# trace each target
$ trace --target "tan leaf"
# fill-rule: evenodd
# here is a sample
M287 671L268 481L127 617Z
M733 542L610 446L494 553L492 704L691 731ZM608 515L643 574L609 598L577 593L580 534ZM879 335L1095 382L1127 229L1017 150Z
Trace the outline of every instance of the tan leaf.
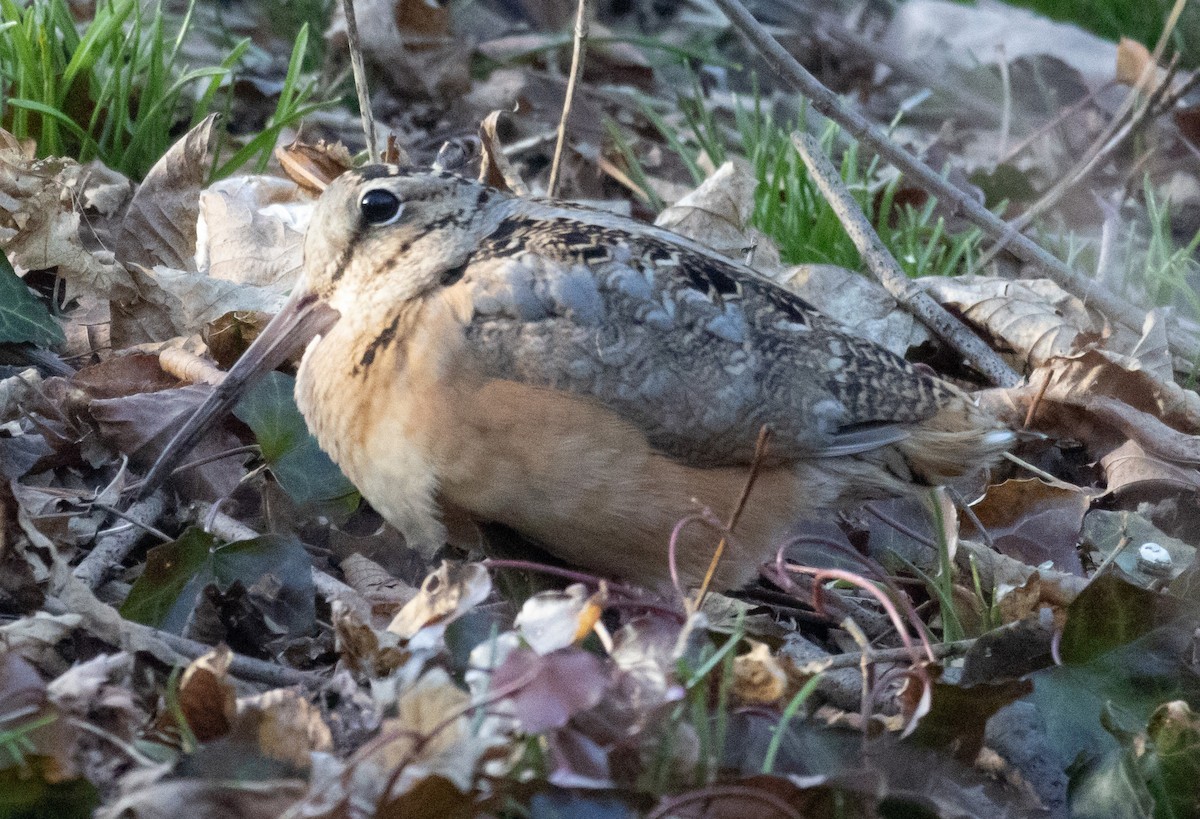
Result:
M1101 464L1106 475L1108 493L1113 494L1135 490L1151 490L1160 494L1166 492L1185 492L1192 493L1200 491L1200 471L1192 467L1164 460L1146 452L1136 441L1131 440L1101 458Z
M751 651L734 659L734 672L733 693L742 703L767 705L779 702L785 694L788 680L787 673L765 643L750 640Z
M151 169L133 197L117 235L116 252L123 262L150 266L159 265L194 271L198 198L211 166L210 150L213 140L216 114L211 114L175 143Z
M410 658L410 652L400 646L400 638L393 633L376 631L341 600L334 600L331 607L336 648L343 662L352 670L365 672L376 678L386 677L405 664Z
M1016 280L988 277L929 277L917 280L921 286L942 304L952 306L970 322L982 328L1017 352L1022 361L1039 367L1052 357L1071 354L1085 337L1099 336L1104 329L1103 318L1092 314L1080 300L1047 279Z
M343 559L340 564L346 583L357 591L372 604L374 614L385 614L390 618L407 603L419 594L418 590L389 573L383 566L356 552Z
M281 293L290 290L298 278L302 265L302 238L315 203L310 195L290 181L273 177L248 176L222 180L199 194L199 215L197 227L196 262L200 270L215 279L276 289Z
M748 225L754 210L754 194L759 182L744 159L725 163L695 189L661 212L655 221L656 225L679 233L739 262L745 262L748 254L753 253L751 266L767 275L774 275L781 267L778 250L771 239Z
M237 700L237 721L236 732L243 737L254 737L257 747L265 757L285 761L300 770L307 769L311 765L310 754L314 752L328 752L332 750L333 742L331 731L322 718L319 710L297 691L290 689L277 689L252 697Z
M1137 85L1146 71L1153 70L1154 61L1151 52L1144 44L1128 37L1122 36L1119 41L1116 55L1115 78L1117 82L1131 86Z
M931 339L931 333L906 310L898 308L896 300L879 284L868 277L834 265L818 264L805 264L786 269L776 280L826 314L855 331L859 335L880 345L903 357L910 347L915 347Z
M425 578L419 594L399 611L387 630L406 640L412 639L422 629L437 626L437 637L443 628L487 598L491 590L491 579L486 569L478 564L454 564L444 560L439 568Z

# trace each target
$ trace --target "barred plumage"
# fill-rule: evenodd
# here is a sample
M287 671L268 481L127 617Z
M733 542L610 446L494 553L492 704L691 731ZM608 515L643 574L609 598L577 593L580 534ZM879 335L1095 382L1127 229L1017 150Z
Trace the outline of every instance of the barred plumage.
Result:
M322 195L306 239L304 280L292 304L322 300L341 315L336 324L308 347L298 376L297 401L319 441L382 514L418 544L440 545L439 504L450 503L482 519L506 522L571 563L644 581L666 577L667 543L674 524L708 504L722 518L735 502L747 475L761 426L773 430L766 466L734 537L735 551L718 580L726 587L744 582L772 554L789 523L864 498L901 494L986 466L1011 439L961 391L845 330L800 299L746 267L668 231L603 212L548 200L517 198L451 174L374 166L343 175ZM691 527L680 542L680 569L692 581L701 575L717 535Z

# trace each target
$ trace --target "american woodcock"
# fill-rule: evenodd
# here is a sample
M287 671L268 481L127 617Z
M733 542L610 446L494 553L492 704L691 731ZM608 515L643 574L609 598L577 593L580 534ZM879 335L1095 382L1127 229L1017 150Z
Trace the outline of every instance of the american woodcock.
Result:
M186 443L214 412L227 407L246 379L277 365L297 337L321 329L303 355L296 386L297 403L319 442L378 511L416 545L442 545L441 503L451 504L481 520L507 524L573 565L645 582L667 577L669 540L677 523L706 506L723 519L737 501L747 480L761 427L773 436L716 582L725 588L742 584L773 556L790 523L866 499L910 493L988 465L1012 440L964 392L842 328L804 301L749 269L669 231L565 202L515 197L455 175L376 165L345 173L322 194L305 240L303 278L288 304L178 437ZM693 583L703 576L719 534L697 524L682 531L676 551L681 574Z

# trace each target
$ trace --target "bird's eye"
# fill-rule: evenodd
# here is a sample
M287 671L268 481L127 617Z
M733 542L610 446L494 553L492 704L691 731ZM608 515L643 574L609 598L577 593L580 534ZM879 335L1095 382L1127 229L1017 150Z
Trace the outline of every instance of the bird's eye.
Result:
M368 225L383 226L391 224L398 220L403 210L403 204L395 194L383 189L373 189L364 193L360 201L360 208L363 219Z

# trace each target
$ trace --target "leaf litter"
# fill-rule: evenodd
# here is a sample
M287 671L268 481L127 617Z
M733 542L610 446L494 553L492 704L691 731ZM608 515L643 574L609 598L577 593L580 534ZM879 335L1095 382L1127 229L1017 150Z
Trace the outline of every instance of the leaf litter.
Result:
M283 171L208 184L218 123L197 123L137 185L99 165L34 157L26 143L0 140L0 274L0 349L55 347L74 362L67 376L26 360L0 379L0 815L165 817L192 810L289 817L526 815L877 816L899 808L935 816L1115 815L1186 815L1193 811L1200 696L1196 651L1200 402L1187 363L1169 352L1178 317L1154 310L1139 337L1061 287L1000 259L988 274L917 282L1001 352L1026 382L980 395L1022 435L1016 463L928 503L877 502L835 521L799 522L784 556L827 573L710 598L695 612L669 590L644 590L542 564L525 546L464 520L437 564L426 562L359 499L302 425L285 373L275 373L194 451L155 505L127 507L121 502L213 383L281 304L300 269L300 240L318 187L350 162L342 146L297 144L277 154ZM786 265L764 213L762 173L749 161L715 155L713 135L738 131L731 98L798 114L767 70L752 92L727 59L755 62L739 45L708 52L696 100L684 99L681 69L659 52L694 48L679 32L725 33L728 24L714 16L638 3L637 20L604 10L568 137L561 184L570 197L653 218L653 196L669 195L657 221L744 260L870 337L971 387L980 385L874 282L834 265ZM357 3L392 135L419 163L458 154L468 174L482 153L508 184L543 190L562 95L573 3L485 4L472 20L415 0ZM1009 77L1016 87L1060 57L1049 85L1065 98L1020 98L1010 123L1017 210L1114 110L1114 85L1154 71L1149 51L1071 36L1051 45L1025 12L913 2L889 25L877 58L890 67L866 104L886 107L924 77L890 54L939 54L941 99ZM1010 149L986 118L942 116L947 127L929 129L920 106L895 132L947 158L956 173L994 172ZM1106 166L1091 181L1110 192L1141 191L1141 182ZM344 111L319 118L318 132L354 140L354 118ZM1181 165L1170 149L1153 157L1153 180L1177 179ZM121 539L120 557L96 574L82 560ZM1037 130L1069 104L1080 110L1074 130ZM710 125L688 118L688 102L712 106ZM1175 149L1170 130L1151 120L1146 133ZM943 11L971 18L962 25L930 26ZM991 38L1018 45L979 60ZM336 51L346 34L336 19L325 36ZM621 151L604 121L637 147ZM502 552L481 560L479 542Z

